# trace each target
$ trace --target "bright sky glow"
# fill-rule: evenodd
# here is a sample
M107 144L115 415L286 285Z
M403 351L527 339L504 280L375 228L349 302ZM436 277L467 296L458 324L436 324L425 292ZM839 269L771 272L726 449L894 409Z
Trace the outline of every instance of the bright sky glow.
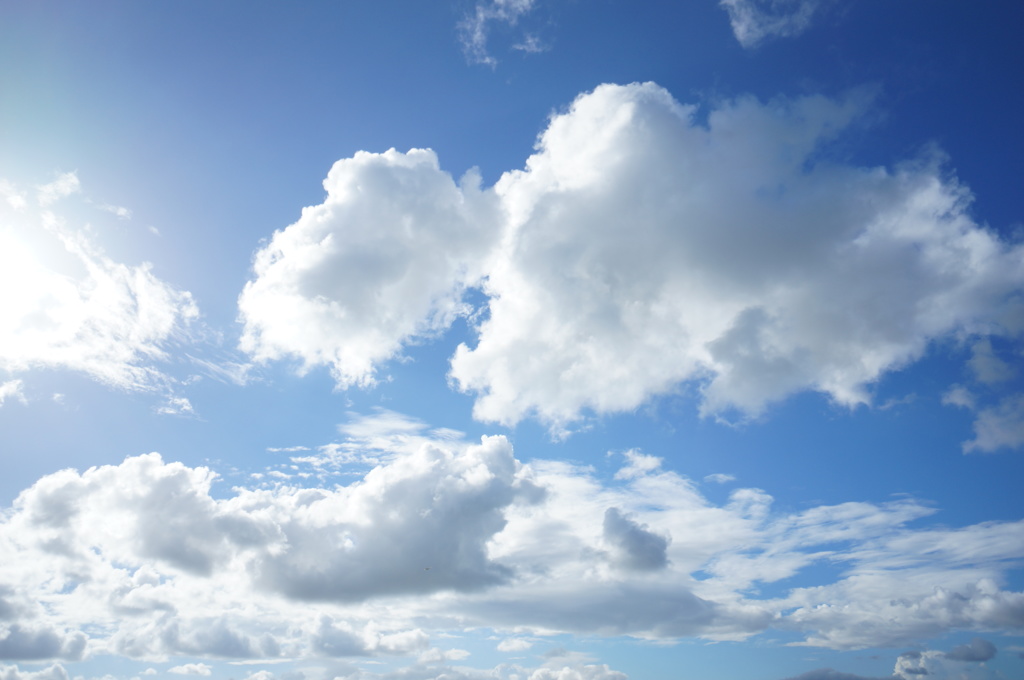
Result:
M6 4L0 11L0 589L0 680L42 680L204 677L249 680L1009 680L1024 676L1024 222L1024 87L1024 9L1015 4L805 0L696 0L680 3L471 0L321 3L101 2Z

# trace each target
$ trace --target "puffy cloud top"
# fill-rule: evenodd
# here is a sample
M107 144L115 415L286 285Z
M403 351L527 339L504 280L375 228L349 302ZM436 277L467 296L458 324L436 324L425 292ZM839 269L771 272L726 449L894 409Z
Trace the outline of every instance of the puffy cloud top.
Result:
M484 272L484 262L497 234L494 198L478 189L479 176L469 172L457 186L450 175L440 170L434 152L414 149L405 154L390 150L382 154L359 153L334 165L324 183L328 195L322 204L304 209L298 222L281 231L254 258L255 279L247 284L238 302L245 329L240 345L259 360L296 356L307 366L329 364L340 386L372 383L376 366L395 355L408 340L445 329L465 309L460 300L464 289L477 283Z
M601 86L553 119L524 170L506 174L496 187L510 214L509 234L486 282L490 312L475 347L461 346L452 359L452 376L463 389L478 393L476 416L510 424L533 412L551 423L571 422L586 408L599 412L625 411L688 380L700 381L706 415L736 409L755 416L769 403L803 389L821 390L843 405L869 401L866 386L886 372L921 356L930 340L952 332L996 332L1024 278L1024 249L1003 243L968 217L969 194L929 159L890 170L826 163L820 149L855 118L866 103L855 95L842 102L816 97L762 103L747 97L710 111L706 126L695 121L695 108L681 106L657 85Z
M699 119L697 106L683 106L656 84L601 85L552 118L524 169L508 172L491 188L479 189L473 179L456 186L429 151L362 153L336 164L325 183L329 197L274 238L256 257L255 276L240 298L246 349L262 360L296 355L307 366L329 364L340 386L368 383L379 365L401 353L403 346L439 332L466 309L463 292L477 285L487 298L475 343L460 344L452 357L450 377L457 388L476 395L475 417L510 425L534 415L558 430L589 414L627 411L687 384L698 387L703 415L758 416L768 405L798 391L815 390L848 407L869 402L872 382L918 358L939 337L1019 333L1019 303L1014 302L1024 282L1024 246L1007 243L969 217L970 194L931 156L890 169L857 167L828 160L828 145L864 111L870 100L857 92L839 101L819 96L761 102L749 97L722 103Z

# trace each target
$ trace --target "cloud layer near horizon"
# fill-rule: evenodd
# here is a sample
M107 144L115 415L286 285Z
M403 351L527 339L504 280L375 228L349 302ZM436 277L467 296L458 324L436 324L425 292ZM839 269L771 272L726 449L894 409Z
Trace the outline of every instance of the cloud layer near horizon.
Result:
M871 383L921 357L931 343L942 338L1020 334L1022 317L1018 295L1024 283L1024 251L976 223L967 212L972 198L933 155L888 168L864 168L829 159L828 147L871 103L856 92L840 101L818 96L761 102L749 97L720 103L702 119L698 107L680 105L663 88L649 84L601 85L552 118L523 170L506 172L493 187L480 189L472 178L457 185L429 151L363 153L337 163L325 183L329 197L281 232L256 256L255 275L239 301L246 332L241 346L260 360L294 356L306 366L328 365L341 386L370 383L381 366L408 345L442 332L458 315L471 313L462 303L464 291L478 286L487 298L475 345L460 344L452 358L450 377L458 388L476 395L475 417L508 425L534 415L558 430L591 413L627 412L657 395L696 385L703 415L757 416L770 404L802 390L820 391L842 406L869 403Z
M0 522L0 638L0 659L41 661L109 653L153 661L179 655L227 659L328 658L425 654L445 632L483 627L508 633L618 635L667 640L694 636L712 640L740 640L772 629L797 633L807 645L838 649L903 645L956 630L1024 630L1024 594L1000 588L1004 573L1024 557L1021 522L993 522L957 528L911 528L909 524L934 512L915 500L821 506L794 513L773 511L771 496L758 489L735 488L725 504L711 503L691 480L661 469L659 458L636 451L625 452L614 480L602 482L588 469L552 459L520 463L505 437L485 437L478 443L423 432L416 422L391 414L389 418L363 420L363 435L345 441L348 450L378 461L347 485L306 488L299 477L273 484L253 483L218 492L214 471L165 461L157 454L128 458L122 464L47 475L21 494ZM788 588L777 585L812 565L829 566L833 576L813 586ZM308 457L295 459L302 469L318 469Z

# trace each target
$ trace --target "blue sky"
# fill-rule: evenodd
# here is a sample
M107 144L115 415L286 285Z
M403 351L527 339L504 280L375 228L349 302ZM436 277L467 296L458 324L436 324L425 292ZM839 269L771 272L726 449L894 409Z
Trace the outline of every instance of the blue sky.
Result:
M204 3L2 3L0 18L0 679L213 677L243 680L747 680L1008 679L1024 675L1024 375L1024 246L1022 242L1024 75L1019 4L860 0L696 0L684 3L627 3L616 0L492 0Z

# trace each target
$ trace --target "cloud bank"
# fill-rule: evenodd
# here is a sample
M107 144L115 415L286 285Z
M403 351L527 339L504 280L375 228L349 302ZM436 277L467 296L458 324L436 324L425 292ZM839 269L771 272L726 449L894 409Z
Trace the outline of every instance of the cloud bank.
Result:
M523 169L505 173L493 187L480 189L472 179L456 184L429 151L363 153L337 163L325 183L329 198L276 236L256 257L255 276L240 298L245 349L261 360L294 355L306 366L329 365L341 387L371 382L376 370L411 344L436 335L467 309L463 294L476 286L487 299L476 327L476 342L459 345L451 359L450 377L456 388L475 395L475 418L509 425L536 416L557 431L590 414L632 411L652 397L688 389L699 396L702 415L755 418L771 404L799 391L816 390L844 407L870 403L872 383L923 356L932 343L948 338L1017 336L1022 329L1019 293L1024 282L1024 247L1004 241L970 217L971 195L933 154L889 168L865 168L830 159L829 145L856 122L871 101L857 92L839 100L813 96L764 102L745 96L705 111L678 103L663 88L650 84L601 85L552 118ZM1011 403L988 418L981 439L1013 439L1003 424L1017 413Z
M994 522L955 528L911 528L934 510L912 500L820 506L797 512L777 512L764 490L738 488L720 505L705 499L690 480L661 468L656 457L630 451L617 479L601 482L589 469L550 459L521 463L504 437L485 437L477 443L422 432L415 439L395 439L382 462L348 468L347 483L310 489L288 480L220 490L213 470L164 461L157 453L125 459L123 464L49 474L21 493L0 522L0 658L15 661L71 660L109 653L150 661L182 656L215 659L349 658L415 655L438 662L461 658L458 650L429 651L450 631L479 628L520 636L567 633L662 639L741 640L773 629L796 633L805 645L839 649L902 645L955 630L1024 630L1024 594L1001 588L1006 573L1024 558L1024 526L1019 522ZM814 585L785 588L785 580L814 565L831 567L832 576ZM993 652L981 642L950 651L948 660L977 660Z

